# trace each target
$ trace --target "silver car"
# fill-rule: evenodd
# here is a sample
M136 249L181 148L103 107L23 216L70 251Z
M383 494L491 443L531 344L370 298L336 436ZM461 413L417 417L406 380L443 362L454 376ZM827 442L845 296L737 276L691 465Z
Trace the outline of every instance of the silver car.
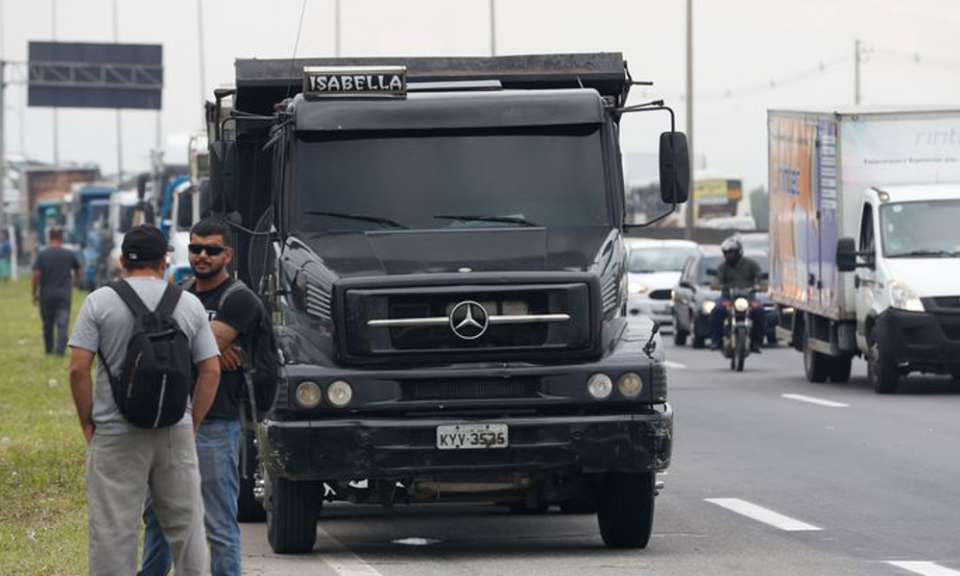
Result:
M697 249L696 243L684 240L667 240L627 239L629 252L628 267L629 294L627 306L629 316L645 316L659 323L667 334L673 330L673 304L672 291L679 280L684 263Z

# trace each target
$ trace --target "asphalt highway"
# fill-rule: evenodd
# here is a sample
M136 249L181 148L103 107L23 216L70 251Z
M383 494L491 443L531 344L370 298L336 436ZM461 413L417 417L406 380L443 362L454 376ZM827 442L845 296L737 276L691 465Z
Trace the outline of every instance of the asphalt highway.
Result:
M673 464L662 478L666 486L657 499L653 538L646 550L618 551L604 549L593 515L565 515L555 510L545 515L519 516L494 506L441 505L397 507L391 510L347 505L326 506L318 526L318 544L311 555L278 557L269 552L264 525L244 524L245 574L267 575L420 576L521 574L525 576L602 575L767 575L960 576L960 387L948 378L912 377L897 396L878 396L867 386L864 363L856 359L850 384L808 384L803 377L801 354L781 347L747 358L745 372L733 373L719 353L665 345L669 362L670 398L676 413Z

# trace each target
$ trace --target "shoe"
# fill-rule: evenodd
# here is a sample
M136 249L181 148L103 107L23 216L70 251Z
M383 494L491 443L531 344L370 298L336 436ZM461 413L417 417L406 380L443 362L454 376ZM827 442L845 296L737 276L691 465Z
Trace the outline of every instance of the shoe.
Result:
M713 351L718 351L721 349L721 345L718 343L712 342L710 348Z
M762 352L760 348L757 344L751 344L750 349L751 353L758 354L762 354Z

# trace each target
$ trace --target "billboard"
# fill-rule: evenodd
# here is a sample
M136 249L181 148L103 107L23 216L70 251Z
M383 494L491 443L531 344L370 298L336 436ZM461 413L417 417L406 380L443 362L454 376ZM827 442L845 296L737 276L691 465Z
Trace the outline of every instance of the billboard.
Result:
M28 105L32 107L58 107L146 109L160 110L162 104L163 70L162 69L162 45L40 42L29 42L28 68Z

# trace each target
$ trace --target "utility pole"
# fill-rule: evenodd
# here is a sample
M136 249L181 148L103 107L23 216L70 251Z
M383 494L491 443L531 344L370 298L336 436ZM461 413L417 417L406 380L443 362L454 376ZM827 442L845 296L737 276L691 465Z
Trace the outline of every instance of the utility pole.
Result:
M496 19L495 0L490 0L489 4L490 8L489 10L490 16L490 50L491 56L497 56L496 33Z
M7 222L6 190L5 129L5 125L4 121L5 117L5 62L0 53L0 230L6 230Z
M7 221L6 206L6 185L5 180L6 176L5 153L6 155L5 142L5 97L5 48L4 44L6 39L4 27L3 0L0 0L0 230L6 230Z
M123 181L123 148L122 125L122 120L121 109L117 108L115 112L116 116L117 159L117 184L119 188ZM113 0L112 6L113 10L113 34L115 43L119 43L118 20L118 9L117 0Z
M861 42L858 38L855 42L855 105L859 106L861 103L861 73L862 55Z
M59 149L58 126L58 108L54 106L53 111L53 162L55 166L59 166ZM56 13L57 11L56 0L51 0L51 13L52 39L55 43L57 39Z
M335 0L335 55L337 58L341 57L341 0Z
M698 198L694 192L694 168L696 164L695 158L694 135L693 74L693 29L692 0L687 0L686 5L686 128L691 165L690 174L690 185L691 195L685 207L685 239L692 239Z

